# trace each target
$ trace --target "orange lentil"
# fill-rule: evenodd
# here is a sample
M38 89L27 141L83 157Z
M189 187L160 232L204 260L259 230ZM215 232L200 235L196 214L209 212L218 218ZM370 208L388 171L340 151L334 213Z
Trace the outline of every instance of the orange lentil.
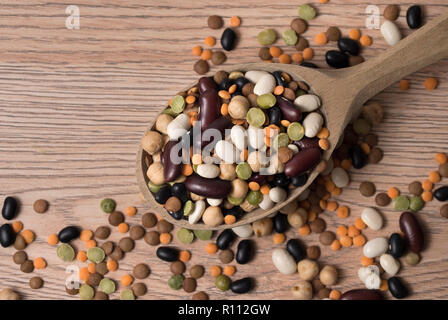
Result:
M252 181L253 182L249 182L248 186L250 190L254 191L258 191L260 189L260 185L256 182Z
M322 198L322 200L327 200L331 197L331 193L330 192L326 192Z
M79 269L79 276L80 280L87 281L89 277L89 272L87 267L84 267Z
M359 247L363 246L366 242L366 237L365 239L364 235L360 234L358 235L353 238L353 242L354 246Z
M353 40L359 40L361 36L360 30L358 29L351 29L349 32L349 38Z
M190 95L185 98L186 103L191 104L192 104L196 101L196 97L192 95Z
M223 272L225 275L229 276L229 277L234 275L236 271L236 268L233 266L225 266Z
M309 235L311 231L309 225L307 224L303 225L302 227L298 228L298 230L299 234L304 235Z
M92 248L97 246L97 245L96 241L92 239L93 240L90 240L85 243L87 248Z
M322 210L326 210L327 208L327 201L322 199L319 201L319 205Z
M221 267L216 265L210 267L210 274L212 277L216 277L220 275L221 275L222 271Z
M366 228L366 225L360 217L359 217L354 221L354 225L358 230L362 230Z
M208 254L215 254L218 250L218 248L216 244L214 243L209 243L207 244L205 249Z
M314 41L317 45L321 46L326 44L327 42L328 44L328 40L326 34L327 33L322 32L320 33L319 33L314 37Z
M342 189L337 187L331 192L332 197L333 196L337 196L341 194L342 193Z
M87 267L90 274L91 273L95 273L96 269L96 267L95 263L91 262L90 262Z
M372 45L372 39L371 37L367 35L363 35L360 39L360 41L361 45L367 47Z
M429 180L425 180L424 182L423 180L422 187L424 191L431 191L433 188L433 183Z
M87 261L87 255L85 251L79 251L77 255L77 260L81 262L83 262Z
M348 232L348 228L345 226L344 225L340 225L337 229L336 231L337 235L341 236L339 237L346 236Z
M323 150L328 150L329 148L329 141L326 139L319 139L318 143L320 148Z
M324 4L328 3L329 0L319 0L319 3ZM334 291L336 291L335 289Z
M348 236L353 237L357 236L361 233L360 232L354 225L350 225L352 226L349 226L347 234Z
M194 116L193 114L190 118L190 122L191 126L194 126L198 119L198 115L196 113Z
M361 260L361 264L365 267L366 267L373 264L374 263L374 259L373 258L369 258L365 256L363 256L363 258Z
M290 64L291 62L291 56L287 54L284 53L279 56L279 63L286 64Z
M432 192L430 191L424 191L421 196L424 201L427 202L428 202L432 201L433 197Z
M202 51L201 58L203 60L210 60L212 55L212 54L211 50L207 49L205 49Z
M290 121L289 121L285 119L284 119L282 120L281 120L280 124L285 127L288 127L290 125Z
M265 195L269 194L270 190L269 186L265 184L266 185L261 186L260 191L263 195Z
M227 103L223 103L221 106L221 107L220 111L223 116L229 115L228 114L228 105Z
M277 46L274 46L270 47L269 51L272 57L276 57L278 58L282 54L282 50L278 47Z
M400 81L399 86L401 90L405 91L409 89L410 85L410 81L404 79Z
M329 298L332 300L339 300L341 297L341 292L338 290L337 290L334 289L330 291ZM322 2L320 3L324 3L326 2ZM319 0L321 1L323 0L321 0ZM324 0L325 1L327 0Z
M339 240L335 239L331 244L330 248L332 249L330 250L336 251L340 250L341 246L341 244Z
M202 52L202 48L199 46L195 46L192 48L192 52L194 56L201 56Z
M424 86L426 89L427 90L434 90L438 85L438 80L435 78L430 77L432 78L427 78L424 82Z
M167 244L171 243L172 239L172 235L169 233L161 233L159 237L160 242L163 244Z
M325 128L323 128L318 132L317 137L321 139L325 139L329 137L330 134L328 129L324 127Z
M314 53L313 49L308 47L304 49L302 55L304 60L311 60L313 58L314 54Z
M119 229L117 230L121 233L127 233L129 230L129 225L127 223L123 222L124 223L120 223L117 228Z
M352 246L353 242L352 238L348 236L343 236L339 239L341 244L341 245L345 247L349 247Z
M225 224L230 225L236 222L236 217L233 215L229 214L225 216L224 219Z
M33 264L35 269L45 269L47 265L47 263L43 258L39 257L34 259Z
M190 252L186 250L182 250L181 252L180 250L179 256L179 260L185 263L188 262L191 258L191 254Z
M202 163L202 158L201 154L194 154L192 157L192 162L193 164L197 164L198 165Z
M80 239L85 242L86 242L92 239L93 237L93 232L90 230L82 230L80 234Z
M364 142L365 143L361 143L361 148L364 152L364 153L368 155L369 154L370 154L371 149L369 145L368 144Z
M234 84L230 86L228 90L229 93L232 94L237 91L235 90L238 88L236 84Z
M21 234L27 244L29 244L33 242L35 238L35 235L33 231L27 229L27 230L22 231L22 233Z
M248 157L248 151L249 150L246 149L242 150L240 156L241 160L246 161Z
M382 291L388 291L389 287L388 289L388 284L387 280L383 279L381 280L380 289Z
M327 210L330 211L336 211L338 207L338 203L335 201L328 201L327 204Z
M241 19L237 16L232 16L230 19L230 26L235 27L236 27L240 26L241 22Z
M22 231L23 227L23 223L20 221L14 221L12 224L12 228L15 233L20 233L18 232Z
M182 174L186 176L189 176L193 173L193 169L191 165L189 164L183 164L182 169Z
M59 241L58 236L55 234L50 234L52 235L48 236L47 240L48 244L52 245L56 245Z
M439 175L438 171L431 171L429 174L429 179L432 183L436 183L440 181L441 177L440 179L440 173Z
M136 214L137 210L134 206L130 206L125 209L125 214L128 216L134 216Z
M342 159L340 166L345 170L349 170L351 168L352 164L351 160L349 159L344 159L343 161Z
M133 283L134 279L131 275L127 274L121 277L121 284L126 287L129 286Z
M396 198L400 193L398 189L394 187L390 187L392 188L389 188L387 192L388 196L392 199Z
M303 61L303 57L301 53L297 52L296 52L292 54L292 61L298 63L304 62Z
M271 59L267 60L263 60L263 62L268 63L273 63L273 60Z
M317 217L317 213L314 211L310 211L308 215L308 216L307 220L310 222L311 222L315 221Z
M349 215L349 208L346 206L340 206L337 210L337 216L340 218L347 218Z
M446 154L444 153L436 153L435 158L436 162L438 162L440 164L445 164L448 160L448 158Z
M278 87L277 85L274 89L274 94L277 95L282 95L284 91L284 87L280 85Z
M324 186L325 184L325 188L328 192L332 192L336 186L332 180L327 180L329 181L325 181Z
M216 39L212 36L207 36L204 40L204 44L207 46L212 47L216 44Z
M273 236L273 243L276 244L280 244L284 242L286 238L284 234L285 233L275 233Z
M107 269L112 272L117 270L118 269L118 265L117 261L111 259L107 261L106 266L107 264Z

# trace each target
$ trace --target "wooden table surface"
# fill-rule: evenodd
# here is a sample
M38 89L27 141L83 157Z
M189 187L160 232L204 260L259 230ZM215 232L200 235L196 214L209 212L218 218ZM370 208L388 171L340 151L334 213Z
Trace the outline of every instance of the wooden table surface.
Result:
M209 30L206 25L207 17L212 14L223 15L226 25L231 15L239 15L243 22L238 31L240 38L237 49L228 54L227 67L235 63L258 62L256 34L266 27L272 27L282 33L297 14L297 5L304 2L243 0L235 2L221 1L161 0L97 1L79 0L75 3L80 9L80 30L69 30L65 26L67 1L50 0L46 1L1 1L0 17L0 202L8 195L15 195L22 203L18 219L37 233L37 240L26 249L31 258L42 256L48 261L48 268L24 275L12 261L13 248L0 249L0 288L11 287L18 290L25 299L71 299L64 290L66 264L59 262L54 248L46 243L46 237L71 223L92 229L107 223L107 217L99 208L100 200L106 196L116 199L120 211L133 204L140 212L127 222L138 223L146 205L140 198L135 176L135 157L142 133L159 108L176 92L199 77L191 71L194 60L189 50L195 45L201 45L208 34L219 37L222 30ZM373 129L380 137L380 145L386 155L379 165L370 165L350 175L353 181L336 200L351 207L351 216L344 221L327 212L322 214L332 231L340 223L351 224L364 206L374 206L374 199L361 197L357 189L361 180L371 180L381 192L394 185L406 193L408 182L425 179L429 171L435 169L434 152L448 152L447 138L448 130L448 59L410 76L411 88L403 93L396 84L375 97L385 108L385 122ZM448 221L439 216L440 203L433 201L417 215L424 224L427 247L418 266L402 268L400 275L410 287L415 299L448 298L448 246ZM272 266L270 255L274 247L271 236L257 240L257 255L253 264L237 266L236 278L252 275L257 278L257 287L251 294L240 296L216 291L209 275L199 280L197 289L207 291L213 299L291 299L290 288L298 280L298 275L282 276ZM373 37L373 46L364 50L363 54L367 59L380 53L387 47L379 31L365 29L365 8L373 2L365 0L331 0L327 5L312 0L319 13L305 35L310 40L331 25L339 26L346 35L350 28L361 28L363 33ZM154 249L139 240L135 249L120 264L120 269L112 275L117 280L137 263L144 262L151 267L151 275L144 281L148 286L147 299L189 299L191 294L169 289L166 283L170 275L167 263L157 260ZM362 286L356 274L362 253L360 248L344 249L334 253L323 247L321 264L335 264L340 270L340 282L334 287L342 291ZM198 263L208 267L219 262L218 257L205 255L204 242L197 241L190 247L192 259L188 266ZM397 230L399 213L381 209L387 221L386 227L379 232L365 231L366 237L386 236ZM448 9L446 0L425 1L425 13L428 20ZM47 199L51 205L47 213L40 215L33 212L32 203L39 198ZM431 75L441 80L438 89L432 92L424 91L423 80ZM32 291L28 285L29 278L36 274L45 278L43 289ZM405 34L410 33L405 24L405 13L409 1L396 0L401 6L399 24ZM324 51L336 45L330 44L316 49L315 63L324 67ZM308 244L318 244L318 238L315 234L302 239ZM388 1L375 1L382 12ZM78 240L75 244L78 249L86 249ZM111 239L119 239L120 235L115 231ZM289 231L288 236L298 236L296 231Z

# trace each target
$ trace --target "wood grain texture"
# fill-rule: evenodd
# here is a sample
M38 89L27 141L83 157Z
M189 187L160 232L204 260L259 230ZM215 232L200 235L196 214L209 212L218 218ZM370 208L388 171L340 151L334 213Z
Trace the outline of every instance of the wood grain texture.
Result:
M43 289L32 291L27 285L32 275L21 273L11 260L14 248L0 249L0 287L15 287L26 299L71 299L64 291L65 266L55 255L55 249L46 244L46 237L69 223L92 229L107 223L107 218L99 209L99 201L106 196L117 199L119 211L136 204L140 212L127 222L138 223L146 205L139 199L134 167L136 154L141 135L161 105L165 105L170 97L197 77L192 71L191 46L202 44L204 36L213 35L219 38L220 31L206 29L206 18L213 13L223 15L227 25L229 16L240 15L243 22L239 29L240 39L237 49L229 54L227 64L258 62L256 34L266 26L273 27L282 33L296 15L297 5L287 1L243 1L233 4L222 1L77 1L81 16L81 30L67 30L65 26L65 8L72 3L52 0L44 2L22 0L2 2L0 17L0 167L1 201L7 195L16 195L23 204L18 219L37 233L37 240L26 249L31 259L42 255L49 264L47 269L35 272L46 280ZM448 63L447 59L410 76L411 89L404 93L395 84L374 98L385 106L386 116L384 123L373 129L379 136L385 155L381 164L368 166L351 174L353 182L338 198L338 202L351 206L351 215L345 222L330 213L323 213L331 231L340 223L351 224L359 215L363 206L375 205L373 199L360 196L357 189L361 181L371 180L381 192L394 185L406 192L408 182L425 179L429 171L435 169L434 153L440 151L448 152L446 137L448 133L447 84ZM400 274L413 290L412 299L448 299L448 281L445 275L448 265L447 233L448 223L439 216L440 203L433 201L418 215L424 225L428 244L417 267L404 267ZM298 279L298 275L281 276L269 262L273 246L271 237L257 240L258 253L254 263L237 267L235 278L256 274L257 288L253 293L242 296L217 292L209 275L198 281L198 289L208 291L213 299L291 299L290 288ZM310 40L331 25L338 25L346 35L350 28L358 27L373 37L374 45L362 53L368 60L387 47L379 31L364 29L365 9L369 1L330 0L327 5L315 4L320 14L311 24L305 36ZM144 281L149 287L146 299L189 299L191 295L169 289L166 284L170 274L167 264L156 260L155 251L140 240L113 275L116 280L140 262L148 263L152 271L150 277ZM361 286L356 274L361 256L360 248L344 249L335 253L323 247L321 263L335 264L341 270L341 280L335 287L343 291ZM191 247L193 257L188 266L199 263L208 267L219 263L218 256L207 256L204 252L204 243L196 241ZM378 232L366 231L367 237L385 236L398 229L398 213L388 210L381 210L387 221L386 228ZM446 0L434 0L424 6L427 20L448 9ZM37 198L45 198L51 202L50 211L43 215L33 214L32 205ZM427 92L423 87L423 80L430 75L440 79L438 90ZM317 64L324 66L324 52L335 44L315 49ZM408 35L404 17L408 1L396 0L402 5L399 24ZM317 234L302 239L308 244L318 244ZM378 1L381 12L388 2ZM80 242L75 242L77 249L85 249ZM115 231L111 239L119 239L120 235ZM288 236L297 236L297 232L289 231ZM185 248L175 240L177 246Z

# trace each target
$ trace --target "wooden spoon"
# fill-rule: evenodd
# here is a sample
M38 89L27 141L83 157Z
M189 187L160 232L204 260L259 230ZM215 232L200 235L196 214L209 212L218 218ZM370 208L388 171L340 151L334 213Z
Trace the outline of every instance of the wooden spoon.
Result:
M354 115L358 115L364 103L387 87L406 76L448 56L448 14L446 13L434 19L383 53L356 66L348 68L335 70L320 70L293 65L260 63L237 65L228 69L241 71L260 70L272 72L279 70L289 73L294 79L302 79L310 85L312 91L322 98L322 108L326 118L326 125L330 132L330 149L324 152L323 159L328 160L345 128ZM266 211L260 208L244 215L242 219L231 225L223 224L217 227L212 228L202 223L192 225L186 220L174 220L163 207L156 203L147 186L146 166L143 152L140 146L137 159L137 176L140 189L145 199L149 202L152 211L157 213L165 219L178 226L190 229L209 229L218 230L247 224L263 218L280 209L292 201L307 188L319 173L315 170L311 173L307 182L304 186L291 191L287 200ZM153 127L153 122L149 128Z

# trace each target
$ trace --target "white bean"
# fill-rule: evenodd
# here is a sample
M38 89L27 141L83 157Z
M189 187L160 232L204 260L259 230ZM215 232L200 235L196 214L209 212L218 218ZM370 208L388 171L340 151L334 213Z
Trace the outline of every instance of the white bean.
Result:
M297 154L299 151L298 145L297 147L295 144L290 144L289 143L288 148L293 151L294 154Z
M218 206L222 203L223 199L217 199L211 198L207 198L207 203L211 206Z
M167 127L167 133L171 141L172 140L176 140L183 136L191 126L190 122L190 118L185 114L183 113L178 115L175 119L170 122Z
M297 265L293 257L289 254L287 250L282 248L278 248L273 251L272 256L272 260L274 265L278 270L281 273L287 275L295 273L297 269Z
M259 203L259 207L263 209L263 210L267 210L271 209L274 205L274 202L270 199L269 195L265 194L264 196L263 194L263 200Z
M309 112L313 111L317 109L321 106L321 102L319 97L313 94L303 94L305 95L301 95L294 100L294 104L298 107L300 111L305 112Z
M282 202L286 199L287 195L286 191L283 189L279 187L273 187L269 192L269 196L272 201L276 203L278 203Z
M262 76L269 74L269 73L265 71L254 70L252 71L247 71L244 76L247 79L254 83L257 83Z
M307 115L303 121L303 125L306 137L311 138L315 137L320 130L321 130L323 123L323 116L316 112L312 112Z
M247 135L246 131L243 127L238 125L234 125L231 130L230 136L233 143L238 150L244 150L247 146Z
M276 85L276 82L274 76L270 74L266 74L261 77L256 83L254 88L254 92L256 95L260 95L273 92Z
M232 143L224 140L221 140L216 143L215 148L215 152L218 157L223 160L227 163L232 164L230 163L235 163L237 154L235 148Z
M381 33L383 36L386 42L391 46L395 45L396 44L400 41L402 37L400 31L396 25L392 21L386 20L381 26Z
M349 185L349 176L347 172L342 168L341 167L337 167L333 169L331 173L331 179L335 185L339 188L343 188Z
M201 218L203 213L204 213L206 205L205 201L201 200L199 200L195 202L195 204L193 212L188 216L188 220L190 224L194 224L198 222Z
M253 149L260 149L265 145L263 129L254 127L253 126L249 126L247 132L248 136L249 144Z
M362 267L358 269L358 276L360 280L364 283L366 282L367 277L373 274L378 276L380 275L379 268L375 265L371 265L367 267Z
M369 241L364 245L363 250L364 256L368 257L369 258L374 258L379 256L386 252L388 248L388 243L387 239L382 237L378 237Z
M362 221L371 229L374 230L378 230L382 228L383 224L383 219L379 212L373 208L365 208L362 212L361 217Z
M381 279L378 275L374 274L372 274L368 276L365 281L365 285L367 289L379 289L381 284Z
M238 237L243 238L249 238L253 233L253 229L251 225L252 224L247 224L245 225L244 225L232 228L232 230Z
M212 179L218 177L220 173L220 170L218 166L214 164L209 164L200 164L197 166L196 173L200 176L204 177L205 178Z
M381 266L388 275L393 276L397 274L400 268L400 265L399 261L389 254L382 254L380 258L380 264Z

